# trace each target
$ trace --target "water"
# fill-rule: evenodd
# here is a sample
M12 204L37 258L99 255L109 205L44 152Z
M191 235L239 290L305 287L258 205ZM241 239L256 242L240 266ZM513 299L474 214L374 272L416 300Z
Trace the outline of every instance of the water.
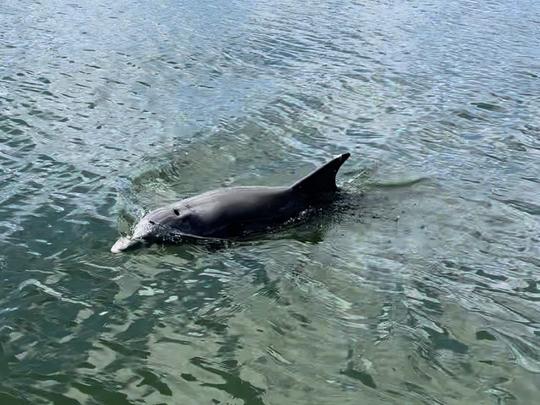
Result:
M536 404L540 370L540 12L537 1L303 1L63 1L6 0L0 6L0 403L113 404L384 404ZM290 183L334 155L347 151L353 154L338 176L344 191L331 212L278 234L221 249L187 245L112 256L110 246L146 211L180 198L225 185L278 185Z

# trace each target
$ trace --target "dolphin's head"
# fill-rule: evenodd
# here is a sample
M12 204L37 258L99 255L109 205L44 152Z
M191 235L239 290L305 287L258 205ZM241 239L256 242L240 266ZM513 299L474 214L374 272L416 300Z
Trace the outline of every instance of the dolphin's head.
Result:
M143 217L136 226L131 237L124 236L118 239L112 247L111 250L112 253L119 253L124 251L131 250L141 247L150 243L153 235L156 233L156 225L145 217Z
M145 241L140 239L135 239L128 237L120 237L114 244L111 248L111 253L119 253L141 247L145 244Z
M182 231L189 230L188 223L183 212L181 214L177 209L163 208L154 211L143 217L137 224L134 229L131 237L120 237L111 248L111 252L117 253L142 247L147 246L155 242L165 242L179 239Z

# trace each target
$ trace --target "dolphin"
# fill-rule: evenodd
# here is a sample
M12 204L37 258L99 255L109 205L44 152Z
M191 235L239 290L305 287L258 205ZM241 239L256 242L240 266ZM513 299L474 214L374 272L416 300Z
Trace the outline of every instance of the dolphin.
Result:
M192 240L230 240L241 239L254 234L264 232L295 219L305 211L327 202L338 189L335 182L336 174L343 163L350 157L350 153L345 153L333 159L290 186L274 187L257 186L224 188L206 192L174 203L150 212L143 217L135 227L131 237L122 237L111 247L111 252L117 253L154 243L175 243Z

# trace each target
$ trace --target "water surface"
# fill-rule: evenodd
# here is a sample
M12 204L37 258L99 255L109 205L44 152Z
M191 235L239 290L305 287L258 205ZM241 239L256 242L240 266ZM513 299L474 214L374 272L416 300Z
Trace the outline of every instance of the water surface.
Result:
M0 403L115 404L435 404L536 404L540 371L540 8L537 1L303 1L63 1L7 0L0 8ZM343 190L332 211L281 233L220 249L188 245L112 255L111 244L148 209L216 187L234 185L278 185L290 183L338 153L353 153L338 177Z

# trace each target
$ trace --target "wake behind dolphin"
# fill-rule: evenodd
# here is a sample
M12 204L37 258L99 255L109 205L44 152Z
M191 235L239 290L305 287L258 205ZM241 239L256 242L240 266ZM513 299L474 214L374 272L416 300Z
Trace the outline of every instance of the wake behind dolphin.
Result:
M340 167L349 157L351 153L345 153L335 158L290 186L278 187L233 187L214 190L176 202L168 206L154 210L143 217L136 226L131 237L122 237L111 247L111 252L116 253L152 243L174 243L191 239L239 239L250 235L267 231L297 217L305 210L327 201L337 189L335 178Z

